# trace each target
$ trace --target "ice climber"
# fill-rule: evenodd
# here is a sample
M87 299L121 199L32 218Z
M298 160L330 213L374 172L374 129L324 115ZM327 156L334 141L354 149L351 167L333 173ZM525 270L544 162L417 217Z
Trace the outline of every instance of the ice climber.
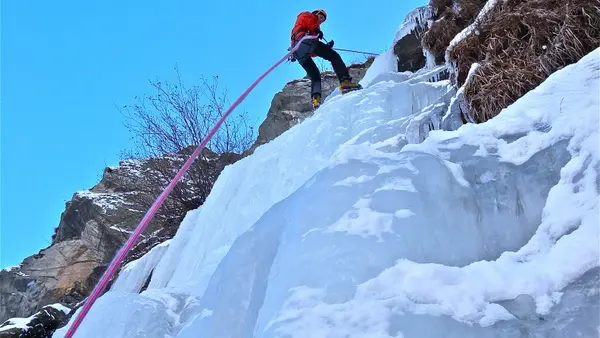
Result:
M339 88L342 93L363 88L359 84L353 83L352 79L346 66L341 57L333 48L334 41L332 39L326 44L320 41L323 37L323 33L319 27L327 18L327 14L323 9L318 9L311 12L306 11L299 14L297 18L291 34L291 39L292 47L305 35L319 36L317 39L305 39L289 59L293 62L297 60L304 69L311 81L311 92L312 104L315 109L319 107L321 103L321 76L318 68L312 58L316 56L320 57L330 62L338 78L340 84Z

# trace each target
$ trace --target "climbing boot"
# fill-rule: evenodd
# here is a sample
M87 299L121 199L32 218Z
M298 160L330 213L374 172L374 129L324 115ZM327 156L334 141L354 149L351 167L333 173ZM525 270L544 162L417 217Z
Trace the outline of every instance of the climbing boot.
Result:
M313 109L315 109L319 108L321 103L321 99L320 95L313 95L312 98Z
M339 88L343 95L344 94L351 91L358 90L362 89L362 86L359 84L352 82L349 80L345 80L343 81L342 81L339 87Z

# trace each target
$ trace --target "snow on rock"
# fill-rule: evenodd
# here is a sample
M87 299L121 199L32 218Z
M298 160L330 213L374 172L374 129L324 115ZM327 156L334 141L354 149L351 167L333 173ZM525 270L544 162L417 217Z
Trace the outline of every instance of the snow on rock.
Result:
M25 318L11 318L0 325L0 337L11 338L22 337L26 338L31 337L50 337L55 330L62 324L70 310L70 309L58 303L46 306L32 316Z
M406 256L376 276L359 283L351 294L342 294L340 286L330 282L336 279L327 278L328 283L292 283L298 286L283 288L273 299L280 304L264 327L267 336L305 337L334 337L353 336L394 337L438 336L442 328L447 329L446 337L518 337L523 328L511 321L519 311L497 304L522 297L531 299L533 304L526 314L535 319L526 329L546 337L557 333L551 322L557 318L567 317L574 321L561 327L563 336L574 336L575 332L597 334L598 318L588 314L598 312L598 298L586 298L582 296L598 294L598 176L599 172L598 125L598 95L598 74L600 67L597 50L578 63L552 76L538 88L525 96L489 123L464 127L455 132L435 132L421 145L406 146L401 153L424 152L458 161L457 150L466 149L479 161L496 157L495 162L523 166L537 158L542 161L530 175L544 178L550 172L543 165L548 159L547 151L562 153L559 169L554 175L558 179L550 190L542 212L540 223L532 237L517 250L507 250L496 259L476 261L465 266L438 263L429 258L425 264ZM567 308L557 304L565 294L578 301ZM427 236L437 236L436 231L418 238L413 230L411 240L423 245ZM483 236L486 245L493 245L494 236ZM274 283L284 277L269 280L269 289L275 288ZM294 254L308 256L307 250L298 249ZM324 272L324 267L312 264L311 269ZM474 242L462 237L459 246ZM445 251L438 245L431 245L439 254ZM520 135L509 141L503 139L510 134ZM306 240L294 243L307 249ZM307 280L306 271L299 271L302 280ZM282 268L279 274L287 277L288 269ZM547 324L537 325L540 317L544 317ZM355 265L358 260L353 256L350 260ZM582 315L587 321L575 319ZM566 316L564 311L575 311ZM284 256L281 250L276 258ZM438 224L437 231L444 231ZM485 222L488 227L495 223Z
M75 193L74 198L86 198L91 200L94 204L98 206L106 213L110 210L113 211L117 210L124 205L132 206L135 203L128 202L127 199L128 199L127 194L123 193L117 193L113 192L103 193L93 192L89 190L83 190ZM130 194L136 194L134 192Z
M12 271L17 270L22 266L20 265L16 266L12 266L8 267L2 269L1 271L10 272L14 272Z
M12 318L7 321L0 326L0 332L7 331L15 329L18 329L26 331L29 329L29 325L32 319L33 319L33 315L32 317L24 318Z
M428 125L439 123L453 93L447 80L433 83L422 72L394 74L375 67L368 87L360 91L330 97L314 115L222 171L203 207L187 215L153 272L148 289L139 294L112 290L99 299L74 337L144 337L148 338L235 337L375 337L379 338L448 337L525 337L594 336L598 333L599 227L600 154L598 132L600 48L580 61L561 70L491 120L480 125L466 125L454 131L435 130ZM129 270L139 276L153 258L151 253ZM65 327L53 336L64 337Z
M71 309L59 303L54 303L56 304L52 304L48 305L48 306L60 311L66 314L70 313Z

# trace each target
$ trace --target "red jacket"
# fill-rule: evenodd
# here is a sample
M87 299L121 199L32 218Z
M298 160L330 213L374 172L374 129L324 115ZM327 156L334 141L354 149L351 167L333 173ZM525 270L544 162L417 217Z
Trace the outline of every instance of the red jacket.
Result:
M320 24L318 16L308 11L298 14L296 22L292 30L291 38L292 42L292 46L303 34L316 35L318 30L320 30Z

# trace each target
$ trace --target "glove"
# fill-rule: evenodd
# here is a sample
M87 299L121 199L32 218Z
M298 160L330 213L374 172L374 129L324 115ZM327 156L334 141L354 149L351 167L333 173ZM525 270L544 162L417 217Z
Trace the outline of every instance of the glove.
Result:
M323 37L323 33L320 29L314 32L318 35L317 36L318 39L322 39Z
M297 61L296 60L294 57L294 55L293 57L292 55L288 57L288 61L293 62Z
M328 45L331 49L333 47L334 43L333 39L332 41L331 39L328 43L327 41L327 47Z

